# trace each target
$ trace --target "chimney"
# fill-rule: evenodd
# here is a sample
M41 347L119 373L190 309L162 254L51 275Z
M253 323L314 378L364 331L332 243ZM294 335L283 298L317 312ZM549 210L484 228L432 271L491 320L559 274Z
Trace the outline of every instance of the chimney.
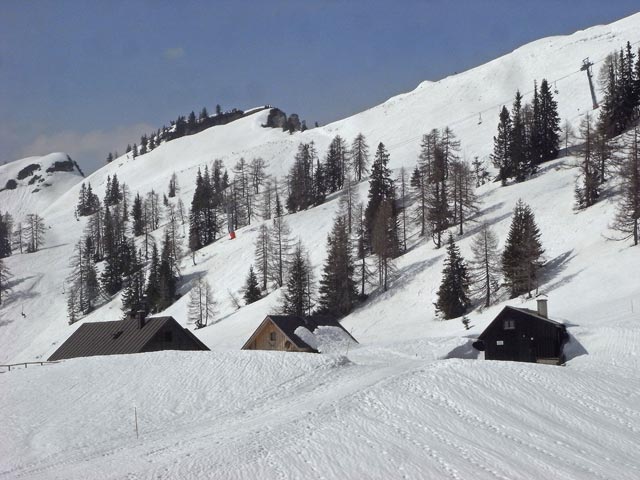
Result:
M142 329L144 327L145 323L145 317L146 315L144 310L137 310L136 315L137 325L138 329Z
M537 309L538 315L542 316L540 317L548 318L548 314L547 299L545 298L541 298L537 299Z

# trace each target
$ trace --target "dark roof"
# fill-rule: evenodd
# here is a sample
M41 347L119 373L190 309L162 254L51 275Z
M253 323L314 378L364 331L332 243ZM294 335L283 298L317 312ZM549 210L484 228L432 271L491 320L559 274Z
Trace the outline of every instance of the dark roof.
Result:
M295 334L295 330L299 327L304 327L313 332L320 326L337 327L344 331L354 342L358 343L348 331L333 317L316 315L311 317L301 317L293 315L268 315L244 346L246 346L254 336L262 327L265 321L270 320L300 349L308 349L316 353L316 350L310 346Z
M174 322L181 330L182 328L171 316L145 318L143 328L138 328L138 320L134 318L119 321L97 322L89 322L82 325L57 349L49 359L50 361L69 358L104 355L139 353L161 328L169 322ZM198 347L208 350L204 344L195 338L195 334L189 335L197 341ZM188 330L184 329L185 332L191 334Z
M553 320L542 316L536 311L530 309L506 306L495 318L479 336L478 339L482 340L486 332L488 332L495 323L501 321L502 318L507 315L514 316L517 318L542 321L554 327L565 330L566 326L562 323Z

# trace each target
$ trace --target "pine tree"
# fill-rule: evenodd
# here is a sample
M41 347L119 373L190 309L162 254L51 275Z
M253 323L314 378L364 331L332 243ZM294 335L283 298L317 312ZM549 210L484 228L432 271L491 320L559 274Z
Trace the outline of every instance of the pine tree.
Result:
M301 242L298 242L291 257L291 263L287 275L282 294L282 303L280 309L283 314L300 316L303 317L311 314L311 310L313 306L311 300L313 288L311 278L311 267Z
M122 287L122 280L120 264L121 260L119 246L120 239L118 237L116 230L116 225L117 221L112 214L108 206L106 206L104 216L104 233L103 240L105 265L100 278L103 290L109 295L113 295L119 291Z
M330 193L343 189L344 180L348 163L347 154L347 149L345 141L338 135L330 143L326 157L324 170L327 189L329 193Z
M539 160L534 158L534 163L540 163L557 158L559 149L560 138L559 134L560 130L560 119L557 110L557 103L554 99L551 89L546 79L543 79L540 86L539 99L540 99L539 106L540 138L540 156ZM534 112L534 117L536 116L536 112Z
M510 115L507 109L503 106L501 110L497 136L494 137L494 150L491 156L491 160L495 168L499 170L498 178L501 180L503 186L507 184L507 179L513 175L513 167L511 161L511 149L512 141L511 137L512 131L512 127Z
M580 173L576 180L575 195L576 202L575 207L578 209L583 209L592 206L598 199L600 195L599 183L599 176L595 150L596 137L591 119L588 112L586 116L581 123L580 130L582 143L581 152L582 159L579 164L579 169Z
M351 160L351 166L354 176L356 182L360 182L364 176L368 173L369 152L369 148L366 142L366 139L362 133L359 133L355 138L351 146L350 154Z
M357 209L357 225L356 229L357 233L357 241L356 248L357 264L356 268L360 286L360 298L363 299L366 297L365 292L365 287L372 275L372 273L367 263L367 249L365 237L364 213L364 207L362 203L359 203Z
M522 112L522 95L517 90L511 114L512 125L509 150L510 154L510 162L516 182L523 182L530 172L528 155L529 151L524 120Z
M0 258L4 258L9 257L12 253L12 226L13 222L9 213L5 213L5 215L0 214Z
M405 168L401 167L398 179L399 189L399 206L398 210L399 214L399 221L401 229L401 239L402 251L404 254L407 250L407 214L408 192L408 187L407 174ZM351 233L351 215L349 215L349 233Z
M257 278L254 271L253 266L251 266L248 275L246 279L245 286L243 290L243 296L246 306L260 299L262 295L258 283Z
M396 213L394 204L395 196L395 187L388 164L389 162L389 155L383 143L379 143L375 156L371 172L367 206L365 212L365 234L369 245L371 245L371 240L375 222L378 216L378 210L381 204L386 202L391 208L391 221L395 226Z
M216 303L212 293L210 285L204 276L199 276L195 281L193 286L190 291L188 310L188 318L190 323L194 323L196 328L202 328L208 325L214 318L216 311Z
M137 193L132 207L131 214L133 222L133 232L136 237L144 234L145 230L144 218L143 213L143 203L142 199L138 193Z
M292 167L290 171L288 179L289 183L289 195L286 202L288 211L292 213L306 209L313 204L315 200L313 184L313 164L314 160L311 154L310 144L300 144Z
M175 197L178 190L178 185L177 176L175 172L173 172L170 178L168 190L168 197L172 198Z
M157 307L160 300L160 284L159 273L160 261L156 244L153 243L150 263L149 268L149 272L145 289L145 296L149 310L155 312L160 310Z
M352 252L352 247L346 220L343 216L338 216L335 221L330 235L327 240L327 256L319 289L319 312L331 314L336 317L342 317L348 314L353 309L357 296L356 284L354 280L355 267Z
M177 284L179 279L180 273L178 266L178 259L174 257L174 248L169 229L165 229L160 260L158 268L158 276L159 296L155 306L157 311L163 310L170 306L175 301L177 290Z
M638 245L640 233L639 229L640 219L640 128L636 127L633 131L628 134L625 144L625 157L620 166L619 172L619 176L621 184L621 195L618 202L617 209L611 228L621 234L618 240L623 240L632 239L634 245Z
M471 250L473 255L473 259L470 265L471 277L471 284L470 289L471 293L484 297L484 306L489 307L500 287L499 277L500 269L500 257L498 251L498 241L497 237L488 224L482 223L479 233L474 236L471 246Z
M145 275L143 266L134 251L134 259L131 266L131 273L125 277L124 284L124 290L122 296L122 309L126 316L129 312L137 312L141 310L147 311L147 307L145 304Z
M0 256L0 305L2 305L3 297L5 298L9 290L9 282L11 278L11 273L8 267L4 262L4 261Z
M538 273L542 265L541 257L544 252L540 240L540 232L535 222L534 215L530 207L521 200L518 200L513 215L510 229L502 256L502 267L504 278L510 290L511 299L527 292L531 297L531 291L537 287Z
M469 282L466 263L462 257L458 248L453 239L452 233L448 235L447 256L444 263L443 276L441 284L437 294L438 298L435 304L436 310L442 314L445 319L449 319L461 316L466 312L470 305L468 296Z
M83 238L76 244L74 254L70 261L71 272L66 281L69 285L69 288L75 293L74 306L76 315L83 315L89 313L95 308L102 296L102 295L91 253L88 246L90 237Z

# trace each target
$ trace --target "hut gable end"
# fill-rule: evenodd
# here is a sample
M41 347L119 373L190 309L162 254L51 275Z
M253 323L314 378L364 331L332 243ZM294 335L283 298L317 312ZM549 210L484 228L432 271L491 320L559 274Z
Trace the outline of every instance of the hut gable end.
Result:
M496 317L477 339L485 352L485 359L492 360L502 360L559 364L564 362L562 351L567 338L566 327L562 324L544 317L532 310L506 306Z

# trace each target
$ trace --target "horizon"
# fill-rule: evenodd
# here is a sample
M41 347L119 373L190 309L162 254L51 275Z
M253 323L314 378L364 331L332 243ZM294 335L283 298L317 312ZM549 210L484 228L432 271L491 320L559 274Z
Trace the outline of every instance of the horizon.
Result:
M636 13L637 5L627 0L608 6L592 0L581 1L582 8L546 0L535 5L513 5L505 1L420 2L409 1L397 6L383 1L367 2L340 2L296 4L290 1L199 4L190 1L177 6L146 1L86 5L75 0L53 5L41 0L4 6L0 24L0 82L3 86L0 112L6 120L0 128L0 164L28 156L65 151L89 174L104 165L108 152L124 153L127 144L137 143L141 134L154 131L179 116L205 108L212 113L218 103L224 110L269 104L300 116L310 127L317 121L321 126L350 116L413 89L426 80L435 81L486 63L532 41L553 35L565 35L599 24L606 24Z

